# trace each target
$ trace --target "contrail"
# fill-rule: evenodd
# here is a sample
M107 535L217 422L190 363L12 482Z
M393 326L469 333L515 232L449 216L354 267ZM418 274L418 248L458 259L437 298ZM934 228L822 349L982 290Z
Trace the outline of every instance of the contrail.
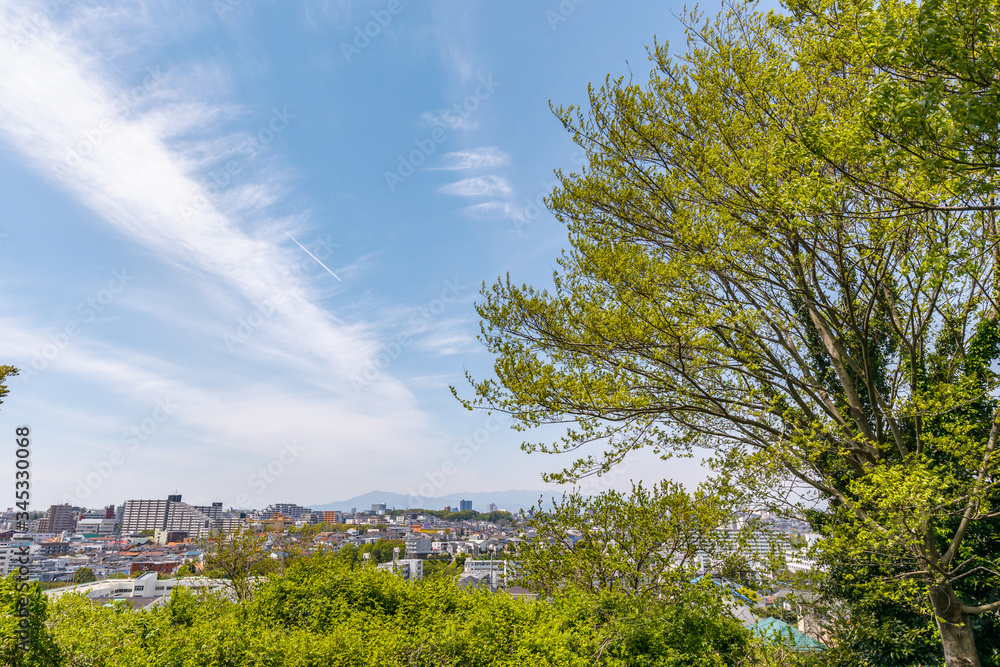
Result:
M342 281L339 277L314 255L293 237L285 230L283 230L285 234L305 252L321 266L335 278L339 281Z

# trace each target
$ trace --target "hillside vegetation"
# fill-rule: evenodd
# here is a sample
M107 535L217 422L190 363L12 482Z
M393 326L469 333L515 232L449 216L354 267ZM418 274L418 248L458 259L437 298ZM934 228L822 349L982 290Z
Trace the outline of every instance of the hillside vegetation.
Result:
M0 599L4 665L57 665L98 667L257 666L499 666L550 665L557 666L792 665L784 648L759 644L739 622L729 617L708 588L692 587L683 603L669 605L612 594L594 595L568 590L548 601L520 600L508 595L462 589L444 579L408 583L394 574L369 567L354 567L328 555L315 555L293 564L283 576L274 576L263 582L249 601L238 603L214 596L199 597L179 588L164 606L135 612L122 602L103 605L71 593L46 603L36 591L38 624L29 653L18 650L12 624L17 597L12 579L2 580Z

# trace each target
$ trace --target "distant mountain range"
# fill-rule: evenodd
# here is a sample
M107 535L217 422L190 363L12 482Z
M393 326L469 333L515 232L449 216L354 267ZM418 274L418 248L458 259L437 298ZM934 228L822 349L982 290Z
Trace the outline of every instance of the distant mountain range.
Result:
M418 509L441 510L446 506L450 506L457 511L460 500L471 500L475 511L486 512L489 503L495 503L499 509L504 509L512 512L535 506L540 498L544 499L544 505L550 505L552 497L561 498L562 491L518 490L458 493L429 498L382 491L374 491L345 500L319 505L310 505L310 509L321 511L348 511L355 507L358 511L369 510L373 504L385 503L388 509Z

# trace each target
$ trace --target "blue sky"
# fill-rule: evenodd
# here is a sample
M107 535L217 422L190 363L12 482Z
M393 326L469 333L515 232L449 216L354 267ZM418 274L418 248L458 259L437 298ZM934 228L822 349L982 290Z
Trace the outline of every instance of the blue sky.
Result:
M542 489L540 474L569 462L520 451L521 435L457 405L447 386L489 373L492 360L475 338L479 323L473 308L480 285L508 272L515 281L547 285L559 251L567 245L565 229L535 203L552 189L554 169L578 167L580 155L548 105L584 103L588 84L632 72L642 81L651 69L644 49L655 37L683 48L683 31L667 2L648 0L510 0L492 3L451 0L201 0L184 2L0 0L0 274L6 294L0 314L0 358L23 369L0 413L0 434L26 423L33 429L33 506L65 501L90 506L179 492L190 502L260 507L274 501L320 504L376 489L433 496L466 490ZM641 455L606 485L621 486L631 477L697 479L698 465Z

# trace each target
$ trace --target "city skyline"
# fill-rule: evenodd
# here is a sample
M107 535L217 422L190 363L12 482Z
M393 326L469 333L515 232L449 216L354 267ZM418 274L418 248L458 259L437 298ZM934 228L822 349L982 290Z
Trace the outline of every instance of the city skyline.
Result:
M303 505L273 501L259 506L228 504L222 501L212 501L205 505L193 505L197 510L217 512L263 511L271 508L297 519L297 514L287 512L284 507L295 507L302 511L311 512L362 513L367 512L378 513L377 508L384 512L419 510L437 511L450 509L456 512L468 509L480 512L507 511L516 512L534 508L540 500L546 507L552 502L552 495L539 490L514 490L479 492L466 491L428 498L412 497L402 494L377 490L347 499L318 504ZM106 519L114 518L116 509L121 511L131 502L161 504L175 500L180 503L185 494L177 493L158 498L148 497L120 498L107 505L79 504L64 502L29 507L29 512L51 512L53 507L80 508L88 513L110 512ZM5 509L10 513L17 511L13 506ZM370 502L379 498L382 502Z

